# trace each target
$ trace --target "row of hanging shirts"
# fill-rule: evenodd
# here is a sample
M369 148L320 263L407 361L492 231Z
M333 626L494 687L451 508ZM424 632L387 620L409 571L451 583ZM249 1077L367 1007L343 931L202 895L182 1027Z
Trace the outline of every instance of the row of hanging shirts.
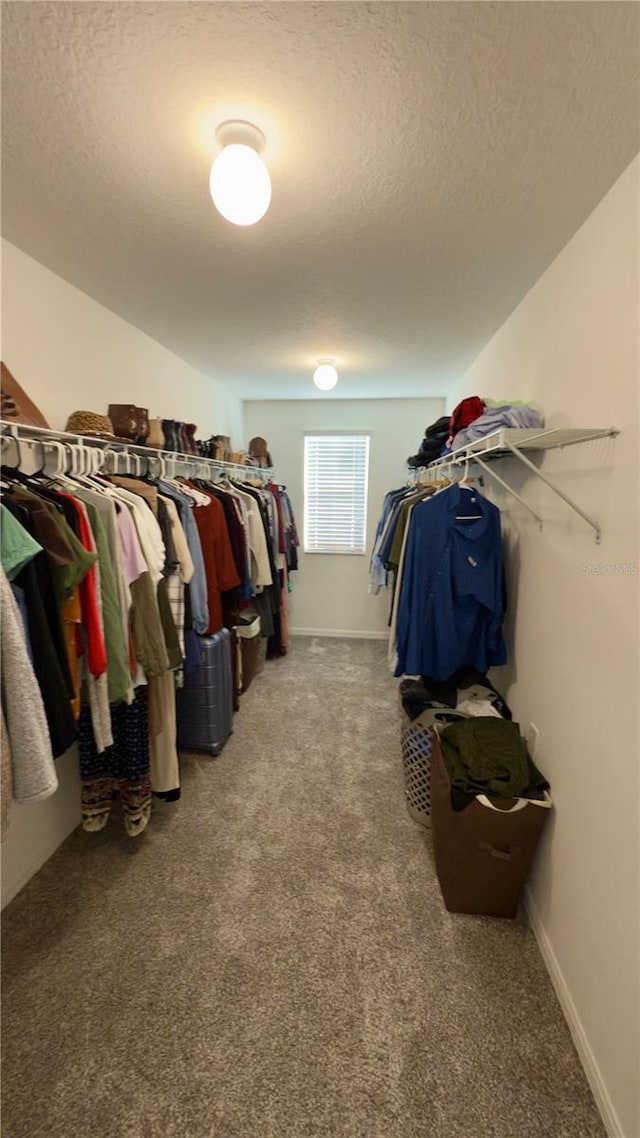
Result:
M241 607L255 606L274 656L286 651L286 598L289 571L297 565L297 536L291 504L285 490L250 468L236 470L238 478L229 478L219 464L151 456L52 438L3 437L2 503L0 507L2 568L2 613L11 632L3 641L3 813L10 800L38 801L58 788L54 760L78 741L84 828L102 830L108 819L115 791L119 791L127 833L137 835L149 824L153 794L172 800L180 796L180 771L176 744L175 693L187 669L199 666L198 637L235 625ZM115 473L123 461L131 472ZM174 477L177 468L191 474Z
M485 673L489 667L506 663L506 653L502 631L506 602L500 512L479 490L475 482L468 478L468 464L460 481L421 477L385 496L379 520L370 565L369 593L376 594L387 585L392 591L388 656L389 666L394 675L426 676L445 681L464 666Z

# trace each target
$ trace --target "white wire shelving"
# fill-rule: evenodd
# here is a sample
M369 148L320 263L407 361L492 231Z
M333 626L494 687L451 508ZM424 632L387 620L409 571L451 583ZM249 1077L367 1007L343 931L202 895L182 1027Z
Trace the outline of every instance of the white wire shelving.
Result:
M616 437L620 432L618 427L603 428L503 428L456 450L432 462L425 469L429 471L440 472L464 465L467 472L473 462L497 482L535 519L542 530L543 520L493 467L493 462L499 458L514 457L532 474L543 482L594 530L596 543L600 543L601 531L597 522L535 465L524 451L537 452L562 448L599 439Z
M210 479L224 474L246 478L258 478L268 482L275 476L272 468L262 468L247 464L238 464L196 455L158 449L117 440L19 424L0 420L0 437L3 465L7 460L10 447L13 452L8 461L10 465L19 464L26 474L48 469L48 461L51 456L61 459L66 451L71 461L78 460L78 471L86 458L86 471L102 469L114 473L141 475L145 473L200 477Z

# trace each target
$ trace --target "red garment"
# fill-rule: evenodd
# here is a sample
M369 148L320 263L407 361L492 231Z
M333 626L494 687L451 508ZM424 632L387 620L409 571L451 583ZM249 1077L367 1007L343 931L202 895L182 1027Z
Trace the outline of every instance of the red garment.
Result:
M222 504L218 499L197 487L199 493L204 493L209 499L211 505L194 507L193 512L201 542L207 580L207 588L209 615L209 624L206 631L206 635L212 635L222 629L224 625L221 600L221 593L240 587L241 583L236 568Z
M78 587L82 614L82 623L85 629L88 653L88 664L91 674L97 679L107 671L106 650L97 597L95 565L93 565ZM79 539L87 552L96 552L92 533L83 507L73 496L56 491L60 496L71 503L77 514L79 522ZM79 649L78 656L83 653Z
M470 425L474 421L482 415L485 409L485 404L480 397L475 396L463 399L456 407L451 416L449 426L449 445L457 433Z

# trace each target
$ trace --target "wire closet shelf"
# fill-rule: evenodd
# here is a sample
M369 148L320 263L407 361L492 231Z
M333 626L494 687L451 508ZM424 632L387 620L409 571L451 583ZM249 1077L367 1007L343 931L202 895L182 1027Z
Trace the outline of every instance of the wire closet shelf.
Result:
M266 483L274 478L273 469L169 451L121 441L14 423L2 420L0 424L0 439L2 443L2 461L4 465L10 447L13 452L13 465L30 468L34 472L47 469L51 458L58 464L66 454L70 463L86 473L102 470L109 473L114 473L201 477L215 481L224 476L239 478L257 478Z
M537 452L561 448L600 439L616 437L620 432L618 427L603 428L548 428L544 429L502 428L431 462L425 469L436 475L441 475L462 465L468 470L470 464L474 463L501 485L536 521L541 530L543 526L543 520L494 468L493 460L513 457L532 474L543 482L594 530L596 543L600 544L601 534L600 525L530 460L525 451Z

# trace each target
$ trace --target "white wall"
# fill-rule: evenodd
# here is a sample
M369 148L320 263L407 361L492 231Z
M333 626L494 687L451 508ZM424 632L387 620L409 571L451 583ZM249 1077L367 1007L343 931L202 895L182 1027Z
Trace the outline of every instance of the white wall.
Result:
M2 244L2 359L54 429L64 429L69 413L80 408L106 413L109 402L131 403L149 408L151 415L197 422L200 438L214 433L229 434L238 447L242 436L241 402L224 385L207 378L133 326L118 317L4 240ZM11 806L7 839L2 846L2 903L3 907L48 858L80 821L78 765L74 748L58 762L60 788L52 798L35 806Z
M382 500L386 491L404 483L406 476L406 458L417 451L426 427L443 413L444 401L436 399L333 400L330 396L323 400L269 401L247 401L244 405L245 444L255 435L263 436L268 442L279 480L287 486L294 508L302 542L304 495L304 433L316 431L370 431L370 465L368 501L367 552L365 556L305 554L301 546L299 572L292 574L293 592L290 597L290 622L294 632L310 631L337 635L381 636L386 634L390 599L385 590L378 597L367 595L369 560Z
M532 720L540 731L539 765L551 780L555 811L531 884L532 920L611 1134L639 1138L638 970L638 484L638 160L626 172L482 353L451 397L450 404L469 394L533 399L545 411L547 426L620 426L619 438L544 455L541 467L602 524L602 544L596 546L591 531L545 488L507 466L524 496L545 518L544 532L510 499L494 498L504 508L509 545L511 663L501 675L516 717L524 727ZM591 566L631 566L629 573L585 571Z
M242 431L241 402L225 384L205 376L144 333L99 304L6 241L2 241L2 359L54 429L64 430L69 413L82 408L106 414L109 403L130 403L148 408L150 415L197 423L197 437L207 437L213 433L230 434L236 447L240 445Z

